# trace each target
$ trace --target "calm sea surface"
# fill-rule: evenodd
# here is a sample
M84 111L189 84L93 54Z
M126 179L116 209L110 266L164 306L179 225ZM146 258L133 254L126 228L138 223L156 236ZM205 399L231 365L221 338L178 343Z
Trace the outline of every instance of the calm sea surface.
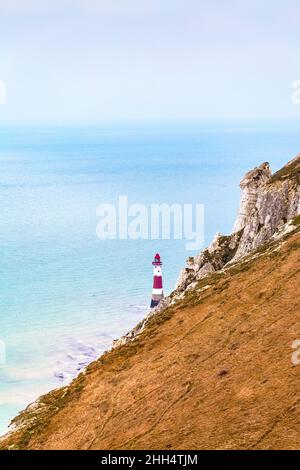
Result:
M245 171L265 161L270 161L274 171L299 152L299 130L276 124L226 125L200 124L132 127L1 128L0 134L0 339L6 345L6 365L0 365L0 432L4 431L10 419L40 394L65 383L85 365L110 345L113 339L125 333L145 315L149 304L152 285L152 257L158 250L162 255L165 291L169 292L173 287L186 258L195 253L185 251L185 240L118 240L100 241L96 236L96 207L102 203L117 203L119 195L127 195L129 204L174 203L201 203L205 205L205 244L209 243L215 232L230 233L239 203L238 183Z

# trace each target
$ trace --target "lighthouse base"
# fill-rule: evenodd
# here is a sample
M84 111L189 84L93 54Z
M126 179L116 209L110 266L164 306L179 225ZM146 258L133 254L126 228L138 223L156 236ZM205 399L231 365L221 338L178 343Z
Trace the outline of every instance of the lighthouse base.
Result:
M160 295L152 295L150 307L151 309L157 307L162 299L164 298L164 295L162 294L158 294Z

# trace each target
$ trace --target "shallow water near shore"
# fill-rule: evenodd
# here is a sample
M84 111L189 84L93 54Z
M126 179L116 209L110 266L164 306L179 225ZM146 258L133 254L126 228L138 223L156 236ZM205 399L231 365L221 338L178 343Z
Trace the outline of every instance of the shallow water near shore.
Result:
M0 433L4 432L10 420L21 410L41 394L66 383L84 367L111 345L112 340L124 334L143 318L148 310L152 285L152 257L158 250L162 256L165 292L171 292L187 257L195 254L185 250L185 240L114 240L100 241L96 236L96 207L102 203L117 203L119 195L127 195L129 204L174 203L205 204L205 244L209 243L216 232L231 233L239 202L238 184L245 171L268 160L275 171L299 152L299 129L273 123L255 124L194 123L153 126L127 126L44 128L0 128L0 256L0 339L6 345L6 363L0 366Z

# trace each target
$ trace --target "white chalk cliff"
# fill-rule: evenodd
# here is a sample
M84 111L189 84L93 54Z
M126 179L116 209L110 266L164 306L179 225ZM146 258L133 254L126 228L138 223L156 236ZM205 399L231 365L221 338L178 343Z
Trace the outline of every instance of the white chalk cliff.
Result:
M200 280L215 273L223 271L237 263L244 257L251 256L256 256L255 251L268 242L280 240L285 234L294 230L299 222L296 218L300 213L300 154L272 176L269 163L264 163L246 174L240 184L242 193L239 211L232 234L227 236L217 233L210 246L194 257L190 257L187 261L187 267L181 271L174 291L167 297L154 309L132 330L126 335L114 342L114 348L134 339L144 328L152 316L183 299L187 293L195 288Z
M188 288L190 284L197 281L205 276L223 268L229 263L236 261L270 240L274 234L290 221L300 214L300 154L272 176L269 163L264 163L246 174L240 184L242 192L241 201L237 219L234 225L233 233L228 236L216 235L211 245L197 256L187 260L188 267L183 269L180 274L176 287L176 291L183 291Z

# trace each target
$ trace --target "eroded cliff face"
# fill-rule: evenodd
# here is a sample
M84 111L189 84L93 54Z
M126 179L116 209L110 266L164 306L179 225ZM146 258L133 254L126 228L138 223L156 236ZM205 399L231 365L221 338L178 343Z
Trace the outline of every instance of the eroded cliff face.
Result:
M236 232L244 228L248 223L250 214L255 210L258 197L262 187L271 179L272 173L268 162L266 162L246 174L240 183L240 188L242 189L242 193L239 211L237 219L232 232Z
M300 154L272 176L269 163L264 163L246 174L240 184L242 192L241 201L237 219L232 234L228 236L216 235L211 245L197 256L187 260L188 267L181 271L175 290L175 296L192 288L198 280L214 272L221 270L229 264L235 262L268 241L290 221L300 214ZM168 304L169 300L167 298L164 303Z
M113 348L87 367L70 385L53 391L39 399L16 417L9 433L0 440L0 449L253 449L299 449L299 443L299 375L290 358L292 342L299 337L299 297L300 199L299 183L300 155L272 176L267 163L248 173L241 182L242 196L240 209L233 234L226 236L217 234L211 245L197 256L188 260L188 267L182 271L177 287L168 297L128 334L116 342Z
M246 174L240 184L242 192L241 204L236 223L234 227L234 232L241 230L243 231L235 257L240 258L257 247L268 241L281 226L298 215L300 210L300 156L298 156L290 162L281 170L272 176L268 162Z
M259 250L268 242L276 241L295 229L293 221L300 213L300 154L280 170L273 175L267 162L247 173L241 181L240 185L242 192L241 200L237 218L232 234L227 236L217 233L210 246L202 251L197 256L188 258L186 267L181 271L174 291L161 302L158 307L152 309L142 321L126 335L115 341L113 348L123 345L131 341L142 332L151 320L156 315L181 301L196 288L200 280L211 277L214 273L223 274L229 269L251 253L255 256L255 250Z
M193 289L186 292L184 298L171 306L150 316L138 334L133 333L121 344L88 366L69 386L52 391L24 410L13 422L11 432L0 440L0 450L80 449L84 450L189 449L300 449L300 411L299 382L300 366L292 363L293 345L300 333L299 287L300 283L300 216L285 226L293 227L292 231L265 245L257 252L253 252L223 270L201 279Z

